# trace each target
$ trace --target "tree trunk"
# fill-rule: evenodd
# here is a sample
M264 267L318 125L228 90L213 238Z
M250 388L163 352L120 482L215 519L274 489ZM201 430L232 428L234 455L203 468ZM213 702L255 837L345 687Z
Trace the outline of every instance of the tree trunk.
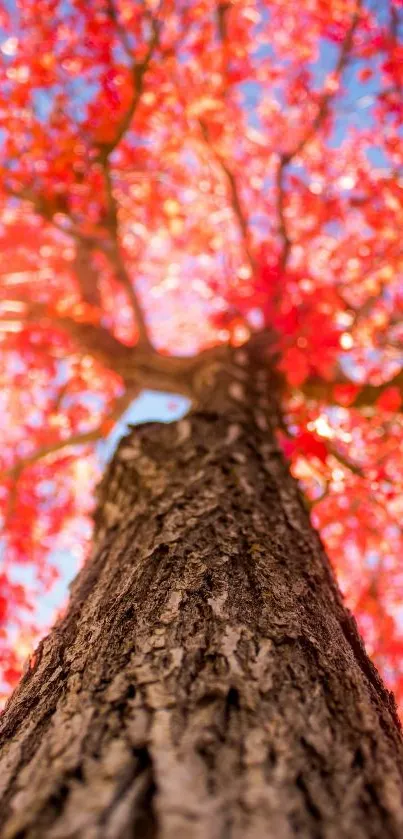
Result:
M95 551L73 585L68 612L41 645L2 717L0 763L1 839L237 839L397 839L403 837L403 748L394 702L365 653L354 621L344 607L327 559L277 447L273 431L275 403L262 369L250 369L247 353L238 351L232 368L205 376L210 392L206 404L175 425L146 424L138 427L121 443L101 486Z

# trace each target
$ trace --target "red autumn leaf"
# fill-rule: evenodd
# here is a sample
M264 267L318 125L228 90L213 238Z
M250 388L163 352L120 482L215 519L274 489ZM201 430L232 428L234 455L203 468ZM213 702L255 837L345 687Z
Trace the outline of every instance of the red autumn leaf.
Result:
M20 678L21 674L21 670L14 667L6 667L2 672L3 677L6 683L13 687L17 684Z
M378 398L376 402L377 406L383 410L389 412L394 412L398 411L402 404L402 396L400 391L398 387L394 386L391 386L386 388Z
M7 600L4 596L0 595L0 623L3 623L7 615Z
M101 431L103 435L103 436L107 437L116 425L116 421L112 419L106 419L102 422L101 427Z
M352 384L341 384L334 386L333 391L334 397L337 403L343 406L347 407L353 403L357 397L361 389L360 386Z
M325 462L328 455L328 450L322 439L316 434L307 431L299 434L295 439L295 447L298 452L306 456L310 456L318 458L320 461Z
M287 379L292 386L299 386L305 381L309 374L310 365L306 353L300 350L296 347L292 347L284 352L280 365L280 368L285 372Z
M357 75L360 82L364 83L371 79L373 76L373 70L370 68L362 68L364 69L360 69Z

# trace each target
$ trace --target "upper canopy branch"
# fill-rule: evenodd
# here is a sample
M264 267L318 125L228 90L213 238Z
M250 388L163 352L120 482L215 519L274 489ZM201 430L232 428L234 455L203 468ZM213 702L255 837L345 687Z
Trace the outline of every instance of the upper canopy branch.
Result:
M100 305L100 280L98 271L93 263L93 255L96 250L101 251L109 261L114 271L117 280L125 291L135 319L139 336L139 343L143 346L150 347L151 343L148 333L144 314L140 301L131 281L120 252L118 237L118 214L116 201L113 192L112 180L110 171L109 160L105 159L102 166L104 174L105 188L107 203L107 213L106 226L109 237L108 241L93 237L81 232L67 212L63 213L71 223L67 228L56 221L55 214L47 208L39 195L27 189L18 192L7 186L7 192L15 198L31 203L35 212L64 235L74 240L76 247L76 252L73 265L77 282L83 301L96 306Z
M257 265L253 253L252 240L249 221L241 199L238 181L231 166L218 150L211 138L208 126L204 120L200 118L199 123L203 139L213 155L224 176L228 186L232 210L237 223L245 256L251 270L253 274ZM223 54L222 61L222 74L225 79L228 68L227 62L228 36L227 18L231 3L225 2L218 2L216 9L216 15L218 36ZM225 102L228 91L227 87L223 88L223 98Z
M337 62L332 75L334 83L330 90L325 90L319 101L316 116L303 136L292 150L280 154L276 178L277 200L277 211L279 230L282 246L279 260L281 269L285 270L287 266L292 243L287 225L285 210L285 177L287 169L294 159L303 151L306 146L315 136L323 124L328 114L329 106L337 91L339 81L350 59L354 41L354 36L361 17L362 0L356 0L356 7L351 19L350 25L343 40Z
M240 198L237 180L230 167L223 157L218 151L211 140L207 124L203 120L199 120L201 130L203 138L212 152L214 157L226 179L229 190L231 205L240 232L242 245L248 263L253 273L255 269L255 261L252 249L251 236L249 223Z
M118 225L119 225L117 203L113 191L112 175L111 173L109 159L105 158L102 163L107 200L108 220L108 231L110 235L112 246L104 249L118 281L125 291L135 319L139 336L138 343L144 348L151 348L151 342L149 334L144 311L138 295L134 287L123 260L120 249Z
M131 62L130 68L132 77L133 89L131 100L121 121L113 140L107 143L98 143L101 159L106 160L117 147L130 126L144 89L144 80L152 58L159 43L161 26L161 22L149 13L145 12L151 28L151 35L144 58L138 62L135 58L126 32L119 20L118 14L113 0L107 0L108 13L111 21L115 27L123 47Z

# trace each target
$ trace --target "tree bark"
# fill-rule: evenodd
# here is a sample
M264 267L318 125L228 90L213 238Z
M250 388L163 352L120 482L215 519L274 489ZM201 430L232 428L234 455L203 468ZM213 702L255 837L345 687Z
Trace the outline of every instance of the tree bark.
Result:
M244 351L237 351L233 366L208 374L206 402L179 423L139 425L120 445L100 487L94 552L73 585L68 612L41 644L2 716L0 738L0 839L315 839L398 839L403 836L403 747L394 702L365 653L354 620L344 606L327 559L275 442L276 400L262 367Z

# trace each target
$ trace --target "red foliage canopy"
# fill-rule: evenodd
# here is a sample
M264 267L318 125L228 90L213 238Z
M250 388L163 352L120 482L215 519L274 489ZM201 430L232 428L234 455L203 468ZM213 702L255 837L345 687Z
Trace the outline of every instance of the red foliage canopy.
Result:
M143 387L175 391L167 375L144 373L143 360L156 349L166 358L190 354L229 340L239 344L267 323L276 330L279 367L285 379L285 425L280 434L350 603L376 663L401 700L403 696L403 573L400 566L403 464L401 454L402 361L403 93L403 2L392 0L377 4L358 0L224 0L145 0L141 4L126 0L17 0L0 18L0 157L1 173L0 246L4 256L0 272L1 459L0 510L4 526L0 600L0 657L4 681L13 684L34 631L30 616L33 599L54 582L57 571L49 558L55 547L67 547L82 560L88 540L92 489L98 474L96 447ZM31 585L20 570L29 562Z

